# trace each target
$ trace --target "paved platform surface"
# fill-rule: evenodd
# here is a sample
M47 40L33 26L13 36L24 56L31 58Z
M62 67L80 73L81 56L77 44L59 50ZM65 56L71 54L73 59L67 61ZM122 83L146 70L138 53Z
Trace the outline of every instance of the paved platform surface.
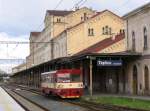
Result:
M5 92L5 90L0 87L0 111L25 111L14 99Z

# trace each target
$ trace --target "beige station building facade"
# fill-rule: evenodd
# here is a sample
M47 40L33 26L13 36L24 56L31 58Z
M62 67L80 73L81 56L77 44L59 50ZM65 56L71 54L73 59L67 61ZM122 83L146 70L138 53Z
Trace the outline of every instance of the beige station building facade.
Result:
M41 31L43 32L31 32L30 35L30 54L26 59L26 68L30 68L31 67L45 62L54 59L61 57L71 56L76 54L85 49L107 38L110 38L115 39L115 36L119 34L121 32L119 31L124 31L125 26L124 22L122 18L108 10L105 10L101 12L97 12L85 7L84 8L78 9L75 11L50 10L49 9L46 13L45 20L44 19L45 28ZM108 53L115 52L120 52L125 50L125 39L124 39L115 44L111 46L103 48L100 52Z
M97 11L90 9L86 7L81 8L74 11L52 10L48 10L45 17L44 21L45 27L41 32L30 32L30 55L26 59L26 63L17 67L13 69L15 74L18 68L24 70L29 70L41 64L61 58L66 57L72 57L88 53L92 53L96 59L96 60L93 60L92 67L90 61L83 60L81 63L85 62L87 64L83 64L79 67L82 67L84 74L83 80L84 84L88 86L88 90L93 90L104 93L112 93L135 94L139 94L141 95L150 94L150 76L149 72L150 64L150 43L149 45L150 37L149 39L150 33L150 3L149 3L129 13L122 17L120 17L112 12L108 10L101 11ZM105 68L96 66L96 62L97 58L101 58L102 57L107 59L113 59L117 60L121 59L123 61L123 65L120 67L111 67ZM92 80L90 79L91 75L90 75L92 71L93 77L93 83L91 83ZM91 72L90 70L94 68ZM88 58L88 56L85 57Z

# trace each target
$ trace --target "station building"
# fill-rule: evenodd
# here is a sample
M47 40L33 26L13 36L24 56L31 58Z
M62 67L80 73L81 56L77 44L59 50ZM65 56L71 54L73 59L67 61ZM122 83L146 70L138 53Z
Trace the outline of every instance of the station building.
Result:
M130 78L130 86L132 90L131 92L134 94L150 94L150 74L149 70L150 66L150 3L147 4L138 8L127 14L123 17L126 22L126 32L127 50L130 51L134 52L141 53L142 56L137 60L130 64L130 72L132 72L132 76Z
M63 57L67 57L72 56L89 47L105 39L109 38L113 38L121 32L125 31L124 30L125 25L123 19L108 10L106 10L99 12L93 10L85 7L81 8L74 11L52 10L48 10L46 13L45 20L44 19L45 28L40 32L31 32L30 37L30 54L27 58L27 67L31 67L57 58ZM120 51L125 50L125 40L121 40L119 44L118 49L115 49L115 53ZM105 52L111 52L106 50Z
M113 13L108 10L105 10L101 12L97 12L87 8L82 8L75 11L47 11L45 19L45 29L41 32L32 32L30 35L30 54L27 58L28 63L26 63L28 67L24 70L14 73L13 77L15 82L21 84L28 85L32 87L40 87L40 80L41 82L40 74L44 72L65 68L81 68L83 75L82 79L85 87L85 91L91 94L96 93L111 93L116 94L120 93L125 94L137 94L144 95L149 94L150 90L149 60L149 49L148 38L149 34L148 30L149 26L148 22L149 16L149 4L146 5L141 7L126 15L122 18Z

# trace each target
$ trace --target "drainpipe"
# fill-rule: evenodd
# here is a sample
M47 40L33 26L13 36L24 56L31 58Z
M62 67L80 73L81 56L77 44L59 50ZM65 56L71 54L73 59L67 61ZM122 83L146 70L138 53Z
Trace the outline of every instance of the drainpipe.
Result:
M128 19L127 22L127 27L126 31L127 29L126 33L127 31L126 38L127 36L126 40L127 38L127 44L126 42L127 47L126 45L127 50L129 50L129 36L128 23Z

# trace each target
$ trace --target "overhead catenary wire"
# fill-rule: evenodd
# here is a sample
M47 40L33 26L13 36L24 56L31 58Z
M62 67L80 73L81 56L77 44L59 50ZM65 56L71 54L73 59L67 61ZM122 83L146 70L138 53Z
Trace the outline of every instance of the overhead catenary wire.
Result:
M79 0L78 2L74 4L72 8L69 10L72 10L77 7L83 2L86 0Z
M81 0L79 1L74 5L79 5L80 3L84 1L85 0Z
M60 0L53 9L54 10L56 10L60 5L63 1L64 0ZM43 27L43 22L35 29L38 30L42 25Z
M7 53L6 51L6 56L9 57L8 50L8 44L6 44L7 50L6 49Z
M7 50L6 54L7 58L9 57L8 50L8 44L16 44L16 47L13 48L13 50L17 49L17 48L19 44L23 44L36 43L51 43L49 42L33 42L21 41L23 42L15 41L1 41L0 44L6 44L7 45L7 49L6 52ZM56 5L54 8L55 11L59 6L60 6L63 1L64 0L60 0ZM40 27L43 26L43 22L35 29L38 30L39 30Z
M55 6L54 10L56 10L60 5L63 1L64 0L60 0L56 6Z
M0 41L0 44L28 44L32 43L30 44L35 43L56 43L54 42L50 42L52 41L46 42L34 42L22 41Z
M79 5L79 7L83 6L87 1L88 0L84 0L82 4Z
M15 50L18 46L20 44L15 44L17 45L12 49Z
M128 0L126 1L118 7L114 8L113 10L117 11L121 8L127 5L131 0Z

